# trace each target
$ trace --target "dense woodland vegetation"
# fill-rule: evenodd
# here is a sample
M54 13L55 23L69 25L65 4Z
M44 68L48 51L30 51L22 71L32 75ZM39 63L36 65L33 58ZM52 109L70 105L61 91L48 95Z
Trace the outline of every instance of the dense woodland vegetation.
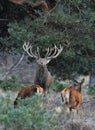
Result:
M68 79L72 79L77 76L82 75L88 75L93 78L95 78L95 0L0 0L0 53L4 52L7 54L16 55L21 54L21 55L25 54L22 46L26 40L27 43L28 41L32 44L34 51L38 46L41 52L42 58L46 52L46 48L51 47L55 45L58 47L63 46L63 50L60 55L49 63L49 70L59 79L63 80ZM9 129L16 130L62 130L95 130L94 120L95 122L95 98L89 94L95 94L95 85L88 90L87 89L88 85L87 84L83 86L82 91L83 101L82 106L83 106L77 118L74 118L76 122L73 122L73 118L68 115L65 120L64 104L62 104L61 99L60 91L70 85L68 81L64 83L57 80L52 84L50 92L46 97L39 94L35 94L32 98L27 98L24 100L18 99L18 106L14 109L13 103L15 99L17 93L16 92L17 89L24 87L23 83L19 83L18 79L14 75L11 77L9 77L2 82L2 80L0 80L0 129L4 130L4 129L9 130ZM33 60L34 59L28 58L30 65ZM13 91L7 91L11 89ZM2 90L7 90L6 92ZM3 129L1 127L3 125Z
M95 5L94 1L88 0L51 0L53 1L48 0L44 1L39 0L33 1L35 0L20 0L18 3L18 0L1 0L0 3L0 51L5 51L12 54L14 53L16 54L21 53L22 55L23 51L22 46L25 41L30 41L35 49L38 45L40 48L43 56L46 47L52 47L55 45L59 46L60 44L63 46L63 50L59 57L54 60L50 62L49 66L50 68L53 72L55 74L62 79L70 79L75 76L79 74L90 75L94 74L93 70L95 65Z

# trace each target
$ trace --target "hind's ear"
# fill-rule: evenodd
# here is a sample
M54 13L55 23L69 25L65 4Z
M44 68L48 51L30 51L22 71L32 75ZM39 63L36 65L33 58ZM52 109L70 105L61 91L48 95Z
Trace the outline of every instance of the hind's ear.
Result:
M85 80L84 77L81 81L81 84L83 84Z

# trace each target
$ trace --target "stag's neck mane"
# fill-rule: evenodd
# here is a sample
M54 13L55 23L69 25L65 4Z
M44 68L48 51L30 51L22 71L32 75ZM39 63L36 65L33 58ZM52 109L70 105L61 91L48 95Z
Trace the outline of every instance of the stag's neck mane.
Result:
M46 65L43 66L43 67L40 65L38 65L38 70L37 71L38 75L41 75L41 73L43 77L43 74L47 74L48 70Z
M41 67L39 64L38 66L38 70L37 70L35 78L34 83L39 85L43 87L44 89L45 90L46 90L46 86L48 77L48 71L47 66Z

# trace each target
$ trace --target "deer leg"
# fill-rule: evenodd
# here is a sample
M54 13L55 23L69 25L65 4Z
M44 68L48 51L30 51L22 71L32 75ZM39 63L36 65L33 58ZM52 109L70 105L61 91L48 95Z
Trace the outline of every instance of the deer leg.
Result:
M47 93L46 89L45 91L44 89L44 97L46 97Z
M75 109L78 115L79 106L80 108L81 103L77 103L79 104L75 107Z
M46 93L47 94L49 94L49 88L47 86Z

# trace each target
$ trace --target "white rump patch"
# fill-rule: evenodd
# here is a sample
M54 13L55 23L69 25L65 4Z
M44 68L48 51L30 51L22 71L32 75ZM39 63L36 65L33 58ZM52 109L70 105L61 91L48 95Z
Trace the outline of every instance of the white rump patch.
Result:
M62 95L64 95L63 98L64 99L64 103L69 103L70 93L69 91L64 91Z
M39 89L37 89L37 93L40 93Z
M69 103L70 93L71 92L66 91L65 95L66 93L66 102Z

